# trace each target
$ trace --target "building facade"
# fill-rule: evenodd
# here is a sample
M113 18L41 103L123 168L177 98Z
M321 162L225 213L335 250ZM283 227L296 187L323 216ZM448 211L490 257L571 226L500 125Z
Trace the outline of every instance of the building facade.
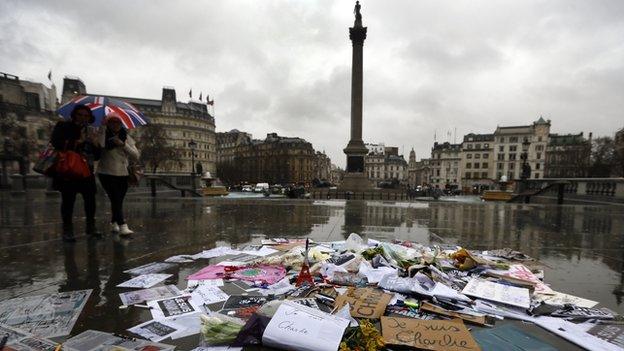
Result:
M550 134L548 144L546 150L546 169L544 175L545 178L583 178L587 176L591 153L591 141L592 133L589 134L589 139L584 138L583 132L576 134L568 134L562 135L554 134Z
M162 90L162 96L161 100L100 95L117 98L132 104L150 119L150 123L162 126L165 130L171 147L175 149L177 158L164 163L157 171L165 173L186 173L200 169L214 173L216 172L217 154L217 145L215 131L215 119L208 111L207 104L197 101L181 102L177 100L175 88L165 86ZM86 85L78 78L65 77L63 87L62 102L66 102L75 96L87 93ZM142 127L132 131L136 140L140 140Z
M229 164L228 172L218 172L220 179L226 184L231 185L243 183L253 183L266 182L272 184L291 184L302 183L307 185L311 184L314 178L319 178L321 173L329 175L331 164L326 162L330 159L323 153L318 153L313 149L312 144L301 138L280 136L275 133L269 133L264 140L251 139L248 135L240 136L219 137L219 140L236 144L236 145L218 147L225 153L219 157ZM231 147L235 148L231 152L226 150ZM234 157L229 156L232 152Z
M529 180L543 178L546 166L545 159L546 148L548 144L551 124L549 119L546 121L541 117L530 125L521 126L499 127L498 126L494 134L495 138L495 144L494 153L496 165L496 179L499 180L505 175L508 181L521 179L523 162L521 155L526 152L528 156L527 162L531 169ZM524 150L526 144L525 141L528 142L528 149Z
M0 181L0 186L8 186L10 174L32 174L32 165L36 160L39 154L47 146L54 124L60 120L54 113L57 108L56 87L52 84L50 88L41 83L22 80L17 76L5 73L0 73L0 129L2 138L0 148L0 159L2 163L2 175Z
M437 188L442 189L455 190L460 188L461 172L460 173L461 154L461 144L452 144L448 142L442 143L442 144L435 142L431 152L431 159L430 163L431 169L431 186Z
M461 160L460 166L461 182L462 191L465 193L479 193L483 190L492 188L495 181L494 150L495 146L494 144L495 138L493 134L477 134L471 133L464 136L460 154Z
M377 184L382 181L390 181L395 180L402 184L407 183L408 179L408 165L403 156L398 154L398 147L387 147L383 144L366 144L366 145L370 152L365 156L365 172L370 180Z

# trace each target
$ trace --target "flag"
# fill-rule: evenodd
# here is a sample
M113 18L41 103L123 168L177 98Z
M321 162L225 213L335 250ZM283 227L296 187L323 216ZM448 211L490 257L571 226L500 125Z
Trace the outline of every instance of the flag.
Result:
M52 81L51 76L52 78L52 72L50 69L49 72L47 76L48 80Z
M200 92L199 100L202 101L202 98L203 92Z
M192 87L189 91L189 98L193 99L192 98Z

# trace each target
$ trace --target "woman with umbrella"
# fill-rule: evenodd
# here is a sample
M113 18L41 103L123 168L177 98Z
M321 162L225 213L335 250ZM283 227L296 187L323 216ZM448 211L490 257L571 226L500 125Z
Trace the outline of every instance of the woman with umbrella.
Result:
M102 181L102 176L125 177L127 190L128 171L123 172L118 169L123 165L123 155L119 155L120 147L126 152L126 143L134 145L131 139L125 134L125 130L149 123L148 119L132 105L122 100L101 96L84 95L76 97L60 107L58 113L67 119L74 121L74 111L78 110L88 112L90 116L89 122L94 126L101 126L107 115L116 115L110 122L114 124L113 120L119 120L124 128L117 130L112 125L103 131L104 135L94 135L90 136L97 159L103 153L103 158L98 166L101 182L111 201L114 223L123 227L125 235L131 233L123 219L121 204L125 194L124 187L117 184L111 188L108 179ZM95 200L93 195L93 203L89 197L89 208L87 212L87 234L95 234L94 216L95 210ZM71 225L71 212L75 198L75 192L72 199L70 191L66 205L61 205L68 210L63 212L64 224L67 217ZM72 232L64 231L64 237L69 241L74 241ZM92 194L95 195L95 184L94 175L90 179L89 186L93 185ZM133 152L128 153L138 156L138 151L135 147ZM85 200L85 210L87 210L87 198L83 192ZM56 150L61 150L63 142L59 142L60 147ZM112 228L116 229L115 225L111 222ZM73 189L72 184L67 187ZM127 166L127 157L124 162ZM118 160L122 160L120 165ZM63 228L72 228L68 226Z
M110 200L112 216L111 221L111 231L123 235L129 235L133 233L128 227L124 219L123 212L123 203L128 187L129 176L128 167L130 158L136 161L139 159L139 152L135 145L134 141L127 133L121 115L112 110L106 117L104 121L105 126L101 134L100 144L103 145L101 158L99 162L97 171L99 179Z
M95 214L96 206L95 201L96 187L93 169L93 162L99 158L101 149L95 133L87 125L94 123L95 119L90 108L84 105L75 105L69 114L69 120L58 122L53 129L50 143L56 151L64 153L73 152L79 155L88 166L88 171L79 177L70 176L66 173L60 172L53 173L53 188L61 192L61 213L63 225L63 240L67 242L75 242L73 227L73 209L77 194L81 194L83 198L86 221L86 235L97 235L95 224Z

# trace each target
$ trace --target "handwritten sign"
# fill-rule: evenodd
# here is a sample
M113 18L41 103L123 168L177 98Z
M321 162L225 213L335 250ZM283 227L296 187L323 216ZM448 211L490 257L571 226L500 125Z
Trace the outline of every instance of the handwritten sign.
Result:
M434 350L459 351L479 351L480 348L466 327L461 322L455 321L429 320L420 320L408 318L390 317L381 317L382 335L385 342L392 345L402 345L414 347L419 349Z
M367 288L350 288L346 294L338 296L335 301L335 308L342 308L347 303L349 303L351 307L351 317L364 318L376 319L381 317L384 313L386 307L391 300L393 295L385 293L377 289Z
M334 351L338 349L341 340L345 329L349 324L349 320L338 316L333 315L305 306L286 300L280 306L264 331L262 338L262 345L272 347L278 349L300 351Z
M528 289L515 287L496 283L474 277L465 287L462 292L463 294L474 297L506 304L524 308L530 308L530 298Z

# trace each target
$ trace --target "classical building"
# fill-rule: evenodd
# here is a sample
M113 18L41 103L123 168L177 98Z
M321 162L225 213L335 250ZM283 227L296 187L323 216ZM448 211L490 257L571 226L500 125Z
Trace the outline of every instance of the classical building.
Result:
M334 164L331 164L330 177L330 182L335 185L339 185L344 175L345 171Z
M548 143L546 149L546 166L544 178L580 178L587 177L587 173L590 161L591 149L591 140L592 136L591 132L588 139L584 138L583 132L576 134L568 134L562 135L554 134L550 134Z
M490 189L495 181L494 144L495 139L494 134L477 134L471 133L464 136L460 154L461 160L460 166L461 182L461 186L464 193L480 192L486 189Z
M508 180L516 180L521 179L523 161L520 156L525 152L528 154L527 162L531 169L530 175L529 179L534 179L543 178L545 169L545 152L548 141L551 123L541 117L530 125L521 126L497 127L495 134L495 147L494 152L496 165L496 179L500 180L504 174ZM523 149L528 145L528 149Z
M215 119L208 111L207 104L197 101L181 102L177 100L175 88L165 86L162 90L162 96L161 100L100 95L117 98L132 104L150 119L150 123L164 127L171 146L175 148L178 158L164 164L158 171L165 173L189 173L193 169L201 168L203 171L216 172L217 155L215 129ZM86 85L78 78L72 77L65 77L63 85L62 102L68 101L74 96L87 93ZM132 131L136 139L140 139L141 128Z
M314 177L320 180L329 181L331 177L331 168L332 166L330 158L324 152L316 151L315 156Z
M275 133L269 133L264 140L253 139L246 133L232 131L221 135L218 140L234 145L217 147L224 152L220 157L223 161L219 167L227 166L223 171L219 170L218 175L225 184L251 183L266 182L272 184L286 184L299 183L310 184L314 178L318 178L322 174L329 176L331 164L325 153L316 153L311 144L302 138L279 136Z
M460 187L461 174L460 169L461 155L460 157L461 148L461 144L452 144L448 142L442 143L435 142L431 152L431 158L430 165L432 174L431 175L431 186L436 188L454 190Z
M55 123L59 120L54 113L57 107L56 89L53 83L50 88L41 83L22 80L17 76L5 73L0 73L0 130L2 134L2 145L0 145L0 159L2 163L2 178L0 182L0 186L7 186L9 181L9 175L17 173L24 174L32 173L32 163L37 159L39 152L45 148L49 141L50 134Z
M401 184L407 182L408 178L408 165L403 156L398 154L398 147L385 147L384 144L366 144L366 146L370 151L365 157L365 173L370 181L376 184L382 181L398 180Z

